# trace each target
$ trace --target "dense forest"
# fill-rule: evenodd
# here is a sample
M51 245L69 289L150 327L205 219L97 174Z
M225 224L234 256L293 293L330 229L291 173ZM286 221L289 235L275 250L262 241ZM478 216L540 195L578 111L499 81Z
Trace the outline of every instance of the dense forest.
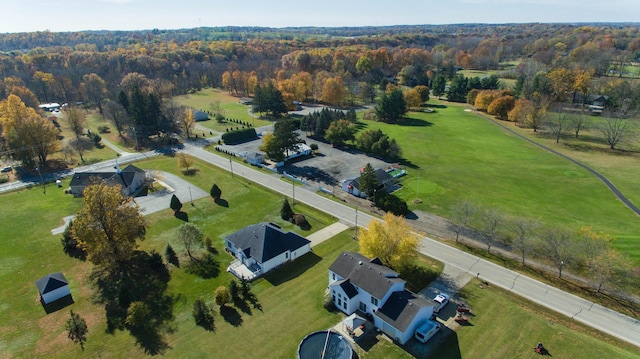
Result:
M597 94L606 96L608 110L630 116L640 107L640 92L636 80L640 75L640 27L636 24L515 24L489 25L470 24L344 28L266 28L238 27L135 31L94 31L61 33L45 32L0 34L0 100L15 95L27 106L38 112L39 103L56 102L94 106L123 133L133 132L143 139L158 132L175 130L171 117L178 113L169 100L171 96L192 92L207 87L221 87L238 96L252 96L259 85L275 84L289 108L297 101L316 101L339 107L370 103L381 93L399 86L403 89L426 85L436 97L446 95L449 100L474 103L481 91L494 91L480 95L483 105L478 107L503 118L535 126L535 111L555 103L580 102L584 106L591 95ZM6 148L37 146L44 148L40 139L9 138L21 132L16 122L4 120L2 147ZM464 69L496 71L490 78L468 79L455 73ZM409 108L414 107L419 95L405 93ZM46 151L42 151L41 161L46 161ZM512 82L497 81L498 77Z

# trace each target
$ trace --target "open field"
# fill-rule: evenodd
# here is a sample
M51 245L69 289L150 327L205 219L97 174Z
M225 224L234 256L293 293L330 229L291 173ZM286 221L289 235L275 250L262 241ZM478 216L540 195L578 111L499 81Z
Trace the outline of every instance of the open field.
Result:
M253 127L258 127L268 125L272 123L271 121L260 120L249 115L248 110L250 106L243 105L239 103L239 98L229 95L227 92L220 89L207 88L196 93L185 95L175 97L175 100L180 104L202 110L210 110L210 105L216 101L220 103L221 108L224 109L226 118L235 119L251 123ZM236 125L231 123L217 123L215 120L211 119L207 121L198 122L198 124L219 132L224 132L226 128Z
M639 240L640 226L635 215L619 201L613 195L602 183L583 169L503 131L498 127L473 113L464 111L465 105L448 104L438 108L432 113L409 113L410 119L399 125L390 125L376 122L360 121L368 129L378 128L399 142L407 162L407 175L400 181L405 187L397 194L409 203L411 209L419 209L449 218L451 205L470 198L483 207L492 206L509 214L537 218L548 225L568 226L576 230L583 226L592 226L594 230L605 232L621 239L614 243L622 249ZM640 262L640 252L628 253ZM419 204L412 203L416 195L423 201Z

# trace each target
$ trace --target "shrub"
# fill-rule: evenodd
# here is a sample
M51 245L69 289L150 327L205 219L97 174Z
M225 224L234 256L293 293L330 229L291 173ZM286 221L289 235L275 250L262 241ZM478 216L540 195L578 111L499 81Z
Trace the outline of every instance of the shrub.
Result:
M231 300L231 297L228 289L224 286L219 286L214 292L214 297L216 304L222 307L226 306Z
M108 126L104 125L98 127L98 132L102 134L105 134L110 132L110 128Z
M303 229L308 229L311 227L309 223L304 215L305 214L294 214L293 218L293 222L298 226Z
M378 195L376 201L376 205L383 210L390 212L398 216L406 216L409 212L407 204L402 200L398 197L392 194Z
M0 176L0 184L9 182L9 179L7 175L4 175Z
M317 151L319 148L317 144L316 143L312 143L311 145L310 143L310 147L312 151Z

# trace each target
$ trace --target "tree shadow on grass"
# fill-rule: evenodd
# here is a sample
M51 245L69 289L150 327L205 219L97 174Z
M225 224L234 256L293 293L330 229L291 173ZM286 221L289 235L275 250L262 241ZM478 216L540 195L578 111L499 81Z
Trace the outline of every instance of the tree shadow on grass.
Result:
M185 222L189 222L189 218L187 213L186 212L178 211L176 212L174 212L174 217Z
M404 127L426 127L433 126L433 123L422 119L419 119L406 117L399 121L398 121L397 125Z
M277 286L299 276L319 262L323 259L311 251L296 260L285 264L276 270L268 273L263 277L274 286Z
M220 272L220 265L211 253L206 253L203 257L198 259L194 259L189 265L184 268L189 273L196 275L204 279L213 278L217 277Z
M241 298L237 298L233 300L234 306L240 310L242 312L249 315L252 315L252 310L250 306L248 305L246 301Z
M196 175L199 170L200 169L194 168L190 168L192 169L184 170L182 172L183 175L191 177Z
M229 207L229 202L221 198L216 198L218 199L214 199L214 202L218 205L227 208Z
M220 313L224 320L233 326L237 327L241 325L243 321L242 317L241 316L235 308L228 306L222 306L220 309Z

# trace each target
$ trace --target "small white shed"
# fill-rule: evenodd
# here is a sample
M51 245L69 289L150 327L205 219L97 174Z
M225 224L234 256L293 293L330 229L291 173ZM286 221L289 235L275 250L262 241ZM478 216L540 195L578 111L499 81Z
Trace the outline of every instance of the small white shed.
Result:
M69 287L68 282L64 276L61 272L56 272L43 277L37 280L36 283L41 299L44 304L48 304L64 297L71 295Z

